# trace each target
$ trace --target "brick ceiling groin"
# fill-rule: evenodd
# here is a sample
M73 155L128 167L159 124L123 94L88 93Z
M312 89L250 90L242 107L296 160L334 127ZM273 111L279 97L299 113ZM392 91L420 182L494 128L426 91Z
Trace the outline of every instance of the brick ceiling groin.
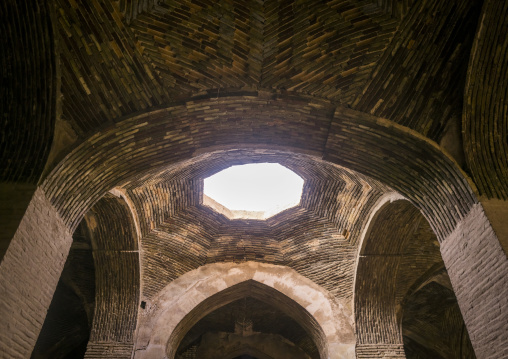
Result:
M188 1L144 1L96 2L57 2L58 37L62 71L63 119L69 122L78 137L88 137L97 127L126 116L199 95L244 90L280 91L331 100L393 121L416 130L434 140L440 140L449 120L455 120L462 112L462 90L481 1L448 2L376 1L281 2L272 0L260 2L234 1L221 3Z
M125 8L120 8L116 2L58 2L63 73L62 90L70 100L63 110L63 116L73 123L77 134L85 134L93 127L123 116L194 95L210 89L250 88L278 89L334 99L346 103L358 95L395 32L399 21L372 2L364 0L359 3L350 1L314 2L305 4L271 1L259 2L245 1L217 3L189 1L146 3L130 22L124 16L130 6L125 2Z
M467 59L474 35L474 30L481 4L479 1L460 1L434 2L420 1L415 3L413 11L403 20L394 38L378 63L372 76L360 95L355 100L351 106L355 109L388 119L417 131L435 141L439 141L449 120L455 117L459 118L462 111L463 89L467 67ZM440 17L432 17L439 13ZM443 31L445 27L451 31Z

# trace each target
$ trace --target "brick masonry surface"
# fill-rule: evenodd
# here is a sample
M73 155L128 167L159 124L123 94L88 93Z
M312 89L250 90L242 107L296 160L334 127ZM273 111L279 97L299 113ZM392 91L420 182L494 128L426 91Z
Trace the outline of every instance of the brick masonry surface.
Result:
M508 199L508 154L506 97L508 45L507 28L508 2L499 0L432 0L244 1L66 0L27 2L4 0L0 6L0 49L1 94L0 181L22 185L0 207L6 221L3 248L12 241L0 266L0 357L28 357L41 327L76 227L95 210L100 223L95 235L97 275L97 313L88 355L98 357L129 355L139 300L153 298L164 286L199 266L221 262L255 261L288 266L343 300L352 300L360 236L373 204L386 192L396 191L408 200L407 223L381 221L369 237L380 242L397 236L418 239L408 244L402 241L374 247L357 269L363 280L374 272L390 289L373 288L383 303L373 300L358 322L358 358L398 357L403 354L393 305L405 305L406 294L433 280L443 293L455 292L478 358L507 358L508 261L477 199ZM230 164L264 159L283 162L307 179L302 204L262 224L245 221L230 223L200 203L202 178ZM133 237L132 223L115 222L107 233L110 218L128 215L128 208L105 194L114 187L126 194L139 219L140 249L125 242ZM457 151L452 159L440 144L450 134ZM122 318L108 316L115 304L108 303L119 293ZM436 249L440 248L446 268L435 260ZM380 313L374 328L368 328L369 317ZM373 289L360 283L361 294Z
M460 222L455 230L441 243L441 252L445 263L474 348L478 358L506 358L508 354L508 322L505 317L508 306L508 262L505 254L480 204L476 204L468 215Z
M57 284L72 242L72 235L54 208L47 199L43 191L39 188L35 193L19 226L4 258L0 265L0 326L0 358L25 358L30 356L36 341Z
M356 347L356 355L357 359L385 359L383 358L401 359L406 358L402 344L358 344Z

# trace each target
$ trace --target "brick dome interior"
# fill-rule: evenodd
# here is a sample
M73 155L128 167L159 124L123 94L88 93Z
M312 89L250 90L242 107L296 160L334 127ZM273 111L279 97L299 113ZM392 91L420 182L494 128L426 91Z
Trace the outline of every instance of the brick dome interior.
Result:
M335 359L342 358L505 358L508 354L508 109L508 2L493 0L340 0L318 1L296 0L181 0L44 0L28 3L7 0L0 6L2 135L0 139L0 352L10 358L307 358ZM235 164L280 163L305 180L300 204L264 220L230 219L203 204L203 179Z

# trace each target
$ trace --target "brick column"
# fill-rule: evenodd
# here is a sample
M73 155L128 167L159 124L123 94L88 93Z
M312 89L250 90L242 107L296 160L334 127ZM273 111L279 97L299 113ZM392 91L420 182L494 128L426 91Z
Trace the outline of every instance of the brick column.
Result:
M441 244L442 255L476 354L477 358L491 359L508 357L508 260L481 205L476 203L472 208L468 215L458 224L454 230Z
M41 189L37 189L14 236L0 265L0 358L29 358L34 347L66 260L72 241L72 235Z

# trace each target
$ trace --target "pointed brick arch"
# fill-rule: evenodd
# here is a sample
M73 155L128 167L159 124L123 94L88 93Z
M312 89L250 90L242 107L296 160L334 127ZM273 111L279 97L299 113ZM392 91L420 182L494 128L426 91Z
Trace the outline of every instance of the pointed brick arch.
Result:
M121 120L88 138L58 164L36 192L0 266L0 281L12 293L18 293L31 287L31 277L49 283L49 289L40 290L43 306L47 307L61 271L71 240L70 235L86 212L111 188L124 184L138 176L154 174L169 166L218 150L239 149L266 149L311 155L368 176L391 187L405 197L419 209L429 222L441 243L443 257L475 348L489 352L506 345L508 338L506 328L508 305L508 261L467 177L439 146L416 132L387 120L335 105L328 101L311 98L274 95L268 98L265 93L253 92L215 98L198 98ZM19 298L15 316L5 305L5 328L16 328L18 317L31 317L29 327L38 333L44 310L32 309L29 298ZM54 263L51 280L45 280L38 265L31 269L36 275L27 274L19 264L41 256L37 253L48 253ZM45 238L35 223L40 222L49 225L48 234L56 228L63 233L54 252L52 238ZM490 312L494 302L497 306L496 323L493 327L486 316L477 316L479 312ZM20 328L16 333L27 340L28 348L35 343L36 335L30 338ZM12 274L23 279L13 284L8 279ZM482 263L496 263L495 270ZM481 335L489 327L490 336ZM498 337L495 347L490 338ZM464 269L463 262L471 265Z
M393 212L411 218L418 212L414 206L396 194L388 194L379 200L371 214L361 240L356 270L354 291L355 321L357 337L357 358L372 357L380 358L387 354L394 358L405 358L402 339L402 335L397 319L396 302L395 304L397 272L401 261L399 253L408 237L409 226L404 227L403 222L408 218L398 218L393 228L384 218ZM386 236L388 228L393 229L390 236Z
M146 312L141 315L136 343L136 359L156 358L166 355L172 359L179 343L187 331L203 316L217 308L241 297L250 296L266 301L267 296L273 300L272 304L287 312L308 331L315 342L323 359L333 358L354 358L354 336L348 303L336 300L328 292L288 267L252 262L246 262L241 264L229 263L220 263L206 265L183 275L163 289L152 302L148 303Z
M95 268L96 295L94 316L90 338L85 356L86 359L103 358L131 358L133 349L134 338L139 306L140 290L140 271L138 234L136 221L126 198L108 193L92 207L85 217L91 235Z
M427 330L434 338L444 336L444 332L440 331L443 323L450 324L447 328L456 337L463 337L462 329L457 330L453 325L456 320L445 319L437 325L433 324L431 317L414 319L410 316L404 319L413 325L410 330L402 326L403 315L406 311L408 298L411 293L432 281L443 283L447 289L455 309L455 313L459 312L455 298L443 262L438 242L428 223L416 207L403 198L395 194L386 194L374 207L363 233L357 263L354 294L355 320L357 339L356 358L381 358L385 356L396 358L405 358L407 350L411 351L411 343L418 343L424 346L425 339L420 339ZM441 346L444 352L449 356L454 350L453 345L445 340ZM464 325L462 317L458 313L459 326ZM435 312L439 307L432 307L428 312ZM466 346L470 343L466 333ZM441 292L436 289L436 296Z

